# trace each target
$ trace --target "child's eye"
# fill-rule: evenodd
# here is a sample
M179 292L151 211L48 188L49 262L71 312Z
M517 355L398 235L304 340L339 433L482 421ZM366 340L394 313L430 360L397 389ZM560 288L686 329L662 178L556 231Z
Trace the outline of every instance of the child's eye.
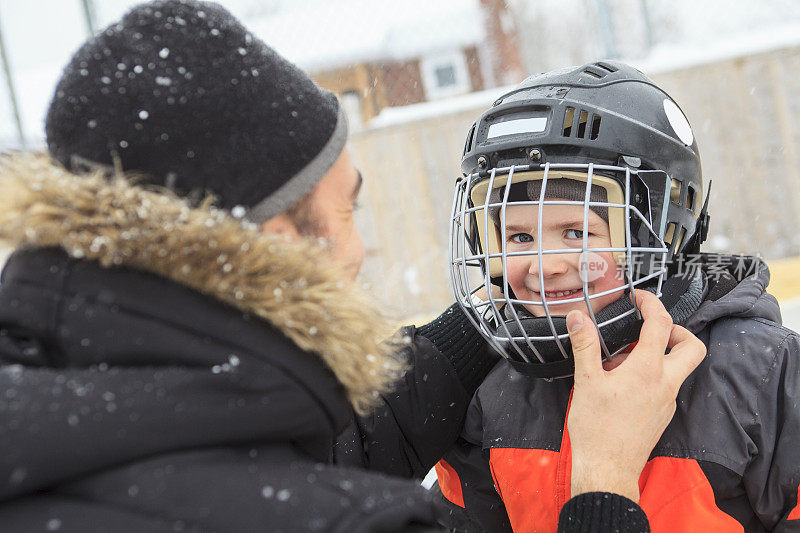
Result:
M582 239L584 234L582 230L572 229L568 229L565 233L565 238L570 239Z
M516 243L526 243L533 242L533 238L530 234L524 233L518 233L509 237L509 240Z

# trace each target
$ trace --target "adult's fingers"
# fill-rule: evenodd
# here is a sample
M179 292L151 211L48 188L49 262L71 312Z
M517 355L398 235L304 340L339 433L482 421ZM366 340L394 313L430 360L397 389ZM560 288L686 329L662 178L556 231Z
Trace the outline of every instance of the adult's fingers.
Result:
M688 330L681 326L677 325L673 325L670 332L670 337L667 344L667 348L673 349L688 341L696 340L700 340Z
M664 372L676 392L685 380L704 359L707 351L706 346L693 334L681 326L673 325L669 345L671 349L670 353L664 360Z
M663 358L671 333L673 323L671 317L658 297L648 291L636 290L636 301L644 320L637 345L633 351L634 358L646 363L654 363L659 361Z
M598 373L603 372L600 342L597 330L589 317L581 311L573 310L566 316L567 327L570 337L571 345L575 363L575 377L576 383L584 378Z

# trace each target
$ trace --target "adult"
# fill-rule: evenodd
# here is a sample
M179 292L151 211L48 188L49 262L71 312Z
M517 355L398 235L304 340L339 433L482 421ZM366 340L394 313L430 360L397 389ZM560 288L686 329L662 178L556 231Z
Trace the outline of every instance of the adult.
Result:
M407 531L435 528L439 508L419 484L384 475L421 476L455 440L471 393L494 363L461 313L452 307L428 326L407 328L392 342L379 343L375 337L384 327L368 297L352 282L364 254L352 215L361 180L345 149L346 125L338 101L255 37L218 4L169 0L140 5L82 46L65 69L48 112L46 127L50 157L14 156L3 165L0 234L18 248L4 269L0 291L1 428L0 517L4 531L298 531L302 530ZM641 512L620 494L597 495L596 490L624 491L639 472L605 472L575 459L573 480L582 480L574 494L586 493L565 508L567 528L597 524L596 510L618 527L647 527ZM636 416L662 429L675 396L667 385L660 390ZM584 421L608 391L588 385L575 391L585 404ZM594 415L625 417L617 410ZM632 435L643 449L653 444ZM323 245L302 236L323 237ZM587 437L586 450L598 443Z

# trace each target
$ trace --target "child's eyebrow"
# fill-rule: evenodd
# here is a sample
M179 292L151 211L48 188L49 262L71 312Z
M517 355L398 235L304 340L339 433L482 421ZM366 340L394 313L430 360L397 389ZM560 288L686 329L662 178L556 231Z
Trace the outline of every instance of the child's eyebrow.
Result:
M581 228L583 227L583 216L578 217L569 218L553 225L552 227L559 230ZM506 224L505 228L507 233L514 232L530 232L536 230L535 222L530 225L524 224ZM593 220L589 220L588 227L591 228L596 228L600 226L600 222ZM545 227L547 227L547 221L545 221Z
M583 216L569 219L559 222L555 227L562 229L568 229L579 228L583 227L584 221ZM596 227L600 224L598 221L590 219L587 226L591 228Z
M512 233L529 232L533 229L528 225L514 224L506 224L505 229L507 233Z

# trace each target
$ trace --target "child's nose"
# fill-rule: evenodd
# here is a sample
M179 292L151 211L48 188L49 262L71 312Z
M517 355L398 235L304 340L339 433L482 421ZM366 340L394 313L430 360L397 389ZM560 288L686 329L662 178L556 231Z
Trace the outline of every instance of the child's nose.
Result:
M557 253L553 254L542 254L541 259L541 269L544 277L547 278L565 274L569 269L569 262L566 254ZM538 277L540 269L540 263L538 254L532 256L529 271L531 275Z

